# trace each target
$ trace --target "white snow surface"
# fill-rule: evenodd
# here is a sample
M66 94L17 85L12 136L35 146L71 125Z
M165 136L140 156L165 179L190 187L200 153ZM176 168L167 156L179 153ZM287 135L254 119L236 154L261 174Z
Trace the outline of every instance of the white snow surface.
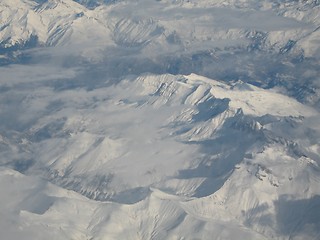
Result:
M97 87L93 89L76 88L57 90L49 86L47 79L35 89L18 88L20 83L1 95L1 116L8 114L5 109L13 92L18 103L21 108L18 113L12 112L11 117L16 119L13 127L3 121L1 144L2 152L0 173L2 194L0 232L7 239L31 239L47 237L54 239L235 239L285 239L290 236L294 239L317 239L319 235L318 213L320 188L319 163L319 113L284 95L239 82L230 85L194 74L186 75L144 75L126 78L116 84Z
M251 40L266 33L262 47L270 51L302 53L311 58L319 56L319 1L282 1L278 0L250 1L240 0L162 1L116 1L90 10L71 0L32 1L28 0L1 0L0 5L0 60L7 57L6 50L18 49L13 53L32 58L24 64L23 60L0 67L0 239L72 239L76 240L143 239L320 239L320 115L317 109L285 94L281 87L262 88L237 79L229 80L208 78L188 71L184 74L168 74L164 69L174 67L164 56L188 56L176 64L194 63L193 58L201 57L220 60L215 51L234 53L232 49L247 48ZM309 69L303 75L312 76L318 73ZM24 49L36 39L36 48ZM296 42L293 46L287 46L290 41ZM204 55L192 55L204 51Z

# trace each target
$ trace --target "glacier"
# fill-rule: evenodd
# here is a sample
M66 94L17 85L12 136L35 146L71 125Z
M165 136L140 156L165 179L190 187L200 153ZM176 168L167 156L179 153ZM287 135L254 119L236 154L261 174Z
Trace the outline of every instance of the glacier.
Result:
M0 234L5 239L162 239L320 239L320 151L319 24L320 4L318 0L298 1L266 0L262 1L237 0L193 1L145 1L2 0L0 4L0 187Z

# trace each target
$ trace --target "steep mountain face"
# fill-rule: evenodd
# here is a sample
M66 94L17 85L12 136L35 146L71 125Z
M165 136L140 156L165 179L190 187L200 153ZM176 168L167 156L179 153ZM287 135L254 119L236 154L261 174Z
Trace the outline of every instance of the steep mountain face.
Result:
M0 205L0 235L7 239L269 239L320 239L320 218L320 182L319 45L319 1L282 1L278 0L250 1L237 0L223 1L145 1L3 0L0 4L0 186L2 195Z

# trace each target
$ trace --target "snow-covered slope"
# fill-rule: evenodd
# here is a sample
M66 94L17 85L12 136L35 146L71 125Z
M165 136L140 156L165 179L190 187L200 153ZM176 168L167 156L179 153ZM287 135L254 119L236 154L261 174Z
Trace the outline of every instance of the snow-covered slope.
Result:
M0 5L0 192L0 236L9 239L167 239L320 239L320 217L320 155L319 18L319 1L242 0L160 1L139 0L135 1L55 0L1 0Z
M286 96L241 82L230 85L193 74L188 76L160 75L142 75L136 78L127 78L115 85L95 87L90 90L79 88L56 90L45 81L34 90L11 87L1 95L3 107L14 92L19 91L21 109L29 109L19 113L14 128L2 124L2 151L1 164L6 167L2 171L3 182L9 182L13 187L2 186L3 190L19 189L17 193L6 192L8 199L16 193L22 201L6 207L10 200L3 200L3 211L15 221L14 226L22 230L5 232L9 236L26 232L32 236L39 227L39 236L49 231L57 238L86 239L92 237L96 239L196 239L233 239L239 236L249 239L299 237L315 239L319 236L318 214L315 210L319 204L319 144L320 135L318 123L320 113ZM50 181L63 189L53 191L46 181ZM88 198L83 198L64 189L73 190ZM26 181L34 181L31 190ZM19 214L10 214L11 209L16 209ZM18 130L15 126L25 126ZM2 223L2 232L6 223ZM2 115L9 114L3 110Z
M78 44L91 42L97 44L110 40L108 28L95 17L96 14L82 6L72 1L61 1L51 0L38 3L34 1L13 1L1 1L1 36L0 34L1 44L5 47L10 47L27 43L33 38L41 45L49 46Z

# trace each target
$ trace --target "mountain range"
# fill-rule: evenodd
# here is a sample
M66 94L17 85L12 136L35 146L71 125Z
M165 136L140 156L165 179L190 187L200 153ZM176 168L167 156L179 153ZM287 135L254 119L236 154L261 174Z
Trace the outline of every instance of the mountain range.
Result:
M296 1L274 0L253 1L247 0L208 1L160 0L111 1L79 0L1 0L0 5L0 188L0 235L6 239L169 239L320 239L320 227L320 90L319 79L320 73L320 0L302 0Z

